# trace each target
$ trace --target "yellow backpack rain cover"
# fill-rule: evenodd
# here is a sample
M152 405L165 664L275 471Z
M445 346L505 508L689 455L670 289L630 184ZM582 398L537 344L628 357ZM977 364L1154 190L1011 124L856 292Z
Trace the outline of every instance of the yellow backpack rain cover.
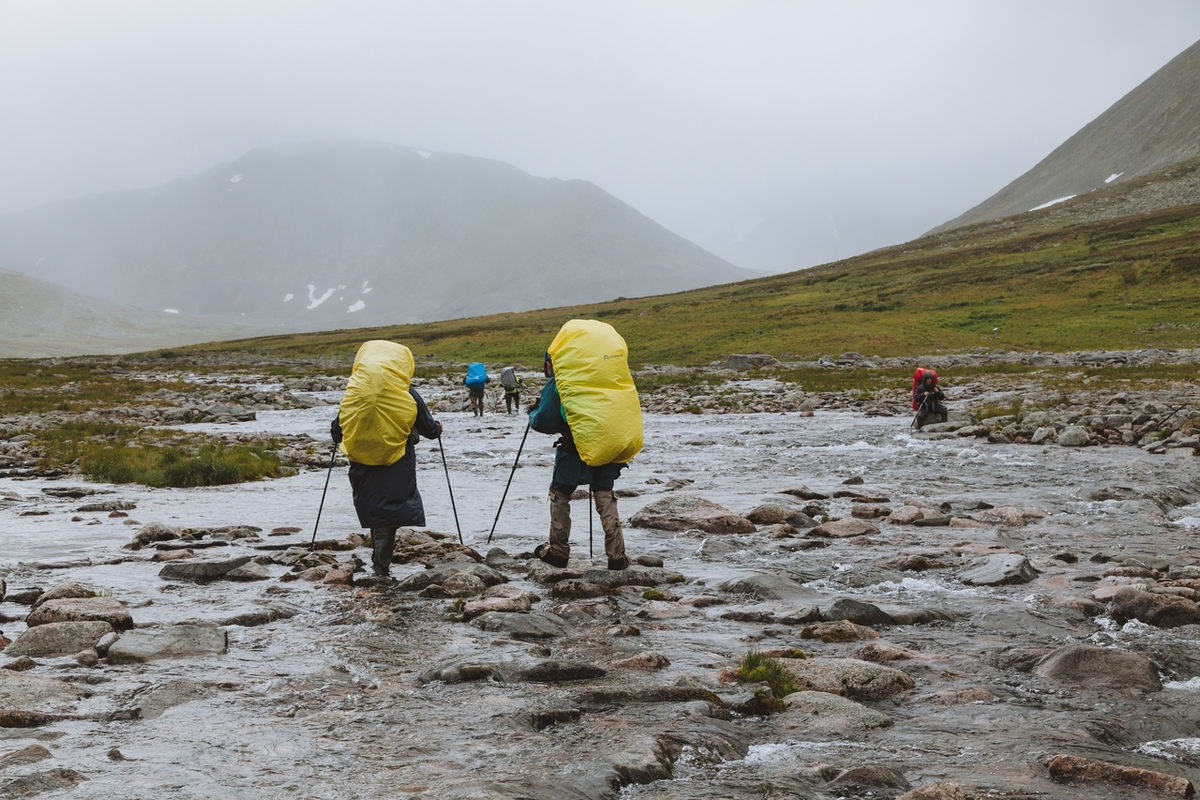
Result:
M339 408L339 421L344 435L339 449L352 461L367 465L392 465L405 454L408 438L417 417L417 405L408 390L414 370L414 361L410 350L405 346L386 340L370 340L361 345L356 355L347 389Z
M566 419L582 461L590 466L629 462L641 449L643 444L643 425L639 399L628 365L628 349L625 341L610 324L594 320L569 320L560 330L549 347L556 382Z

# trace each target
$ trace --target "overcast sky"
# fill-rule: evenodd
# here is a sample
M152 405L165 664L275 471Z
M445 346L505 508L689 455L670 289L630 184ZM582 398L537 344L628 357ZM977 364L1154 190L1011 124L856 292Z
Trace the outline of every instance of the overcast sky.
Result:
M768 222L817 215L836 233L841 216L878 220L878 246L913 237L987 199L1200 37L1198 0L779 0L634 0L326 1L0 0L0 213L98 191L151 186L231 160L254 146L335 137L354 137L499 159L538 176L588 179L674 231L728 256L730 242Z

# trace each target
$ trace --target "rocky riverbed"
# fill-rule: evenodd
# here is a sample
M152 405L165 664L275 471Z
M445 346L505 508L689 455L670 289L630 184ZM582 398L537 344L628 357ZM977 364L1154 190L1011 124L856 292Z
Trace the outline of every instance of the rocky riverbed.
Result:
M393 583L369 580L342 464L333 467L327 495L328 423L339 386L319 382L287 391L311 397L226 421L197 419L189 427L230 437L276 436L310 457L294 477L214 489L162 490L94 484L13 462L0 482L0 629L9 643L0 659L0 796L117 797L710 798L1112 798L1189 796L1200 773L1200 470L1183 412L1159 424L1179 426L1139 446L1137 428L1197 401L1195 383L1173 387L1169 397L1131 391L1086 399L1044 438L972 433L967 396L990 403L1021 386L956 386L954 428L915 432L903 397L823 398L756 378L728 384L730 393L779 403L760 412L657 413L653 398L646 417L646 448L617 483L633 568L614 574L589 562L587 499L575 502L574 559L566 570L548 569L529 554L545 536L551 439L526 432L521 416L463 414L454 385L422 387L446 424L445 452L421 445L419 477L430 526L400 536ZM777 698L766 685L738 680L736 669L750 650L776 658L802 691ZM1081 447L1060 440L1071 427L1085 429Z

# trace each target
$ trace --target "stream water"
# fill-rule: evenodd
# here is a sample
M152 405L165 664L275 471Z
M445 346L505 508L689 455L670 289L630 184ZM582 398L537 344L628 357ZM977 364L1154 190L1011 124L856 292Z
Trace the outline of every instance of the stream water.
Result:
M447 618L448 601L295 583L268 594L274 583L166 584L146 551L112 564L141 524L157 521L180 527L257 525L266 541L308 543L326 482L326 470L239 486L185 490L93 485L99 496L135 502L129 519L76 511L82 501L44 495L64 481L0 479L0 490L20 497L0 506L0 571L13 591L79 580L123 601L139 625L221 619L266 606L285 607L293 617L257 627L230 626L228 655L86 669L70 658L42 659L32 674L63 679L88 692L72 717L38 728L0 729L0 754L37 742L51 750L50 760L0 771L0 781L55 766L77 770L87 781L53 795L72 798L499 797L751 798L897 796L898 790L860 795L824 782L838 770L868 763L898 768L913 785L936 779L958 780L976 797L1126 797L1120 787L1064 788L1048 781L1041 760L1062 751L1200 779L1200 649L1191 627L1167 631L1082 613L1058 600L1086 596L1107 565L1131 556L1180 568L1197 563L1200 506L1167 507L1146 498L1167 487L1198 486L1200 459L1123 447L1078 449L995 444L911 432L908 418L822 412L815 415L646 416L645 448L618 481L622 519L668 493L694 493L742 514L800 484L830 495L845 488L886 497L893 508L908 498L965 506L976 502L1049 514L1022 527L938 528L879 524L880 534L795 550L802 537L668 533L625 526L629 553L658 556L687 579L670 590L679 597L719 593L718 584L750 575L785 574L806 582L798 595L771 602L730 595L711 609L643 598L635 591L592 602L561 602L516 570L507 575L576 628L562 640L518 641ZM883 639L916 655L896 664L917 682L906 696L873 705L896 720L891 728L853 733L809 732L787 714L714 719L701 702L598 702L580 698L587 684L518 682L421 683L418 675L433 665L466 661L525 665L549 657L602 664L649 650L666 656L671 665L656 673L614 669L597 685L632 689L717 683L718 670L735 665L748 649L801 647L812 657L853 657L863 644L801 640L799 625L726 619L729 610L786 611L843 598L863 599L887 610L937 609L955 621L882 629ZM495 545L515 556L545 539L553 439L530 431L514 471L526 426L523 415L443 413L446 470L435 442L420 444L418 476L431 530L458 537L448 478L463 540L483 553ZM1149 655L1159 666L1167 688L1148 696L1053 686L1014 666L1022 653L1087 641ZM956 579L958 568L902 573L887 562L916 553L960 566L998 547L1022 552L1042 573L1032 584L973 588ZM256 421L219 427L327 438L332 408L260 413ZM343 465L330 474L318 534L324 540L359 531ZM678 733L672 778L614 787L613 766L655 760L664 731ZM587 554L587 504L575 503L574 555ZM2 603L4 635L16 639L28 608ZM1110 486L1132 487L1140 499L1094 501L1088 493ZM832 517L850 517L851 497L821 501ZM486 541L510 475L512 479L490 546ZM142 719L110 718L134 704ZM268 532L283 525L301 532L267 539ZM1073 565L1051 557L1066 550L1079 556ZM613 630L633 625L640 636L615 636ZM400 564L398 579L422 569ZM604 555L596 520L596 554Z

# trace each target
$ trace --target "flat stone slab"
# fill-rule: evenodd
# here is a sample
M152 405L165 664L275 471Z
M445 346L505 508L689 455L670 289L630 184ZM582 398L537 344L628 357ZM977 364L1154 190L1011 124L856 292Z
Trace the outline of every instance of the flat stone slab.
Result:
M81 693L73 686L63 681L6 670L0 670L0 709L33 712L60 712L72 710Z
M812 537L835 538L846 538L879 533L878 527L864 520L851 517L824 523L806 532L806 536Z
M789 717L797 717L797 728L804 730L815 730L828 733L836 733L891 727L895 721L888 715L836 694L819 691L802 691L787 695L784 700L788 715L783 721L786 726L793 721Z
M999 553L987 557L959 575L961 582L970 585L991 586L1024 584L1035 580L1039 574L1026 557L1018 553Z
M630 524L637 527L672 531L699 530L711 533L751 533L757 530L753 522L716 503L695 495L682 494L665 497L648 504L630 518Z
M1148 692L1161 691L1163 687L1155 664L1143 655L1091 645L1070 645L1053 651L1040 660L1034 669L1038 675L1060 682L1098 691L1129 690Z
M180 561L167 563L159 573L159 577L166 580L186 581L196 583L206 583L226 577L232 572L251 561L251 556L239 556L234 558L216 561Z
M96 598L74 598L51 600L47 601L29 614L26 619L27 628L50 623L78 621L104 621L117 630L125 630L133 627L132 614L120 603L113 598L98 597Z
M894 668L870 662L847 658L821 659L793 659L783 658L779 661L786 667L798 686L839 695L853 700L872 701L887 699L901 692L915 688L915 681L905 673Z
M113 632L113 626L104 621L74 621L68 622L49 623L28 628L10 645L4 649L4 654L11 657L26 656L56 657L73 655L87 648L93 648L105 634Z
M677 572L663 568L644 567L632 565L623 570L591 569L586 570L582 576L582 580L607 588L615 588L625 586L657 586L665 584L683 583L684 579L683 575Z
M505 613L492 611L472 619L471 624L485 631L502 633L520 640L551 638L564 635L570 630L566 622L556 615L542 611L533 611L526 613Z
M108 648L107 659L110 664L133 664L171 658L197 658L225 654L228 649L228 635L224 629L197 625L181 624L157 630L145 629L124 633Z
M452 576L465 573L480 578L486 586L507 582L508 578L496 570L483 564L471 561L440 565L405 577L397 583L396 588L403 591L419 591L433 584L440 585Z

